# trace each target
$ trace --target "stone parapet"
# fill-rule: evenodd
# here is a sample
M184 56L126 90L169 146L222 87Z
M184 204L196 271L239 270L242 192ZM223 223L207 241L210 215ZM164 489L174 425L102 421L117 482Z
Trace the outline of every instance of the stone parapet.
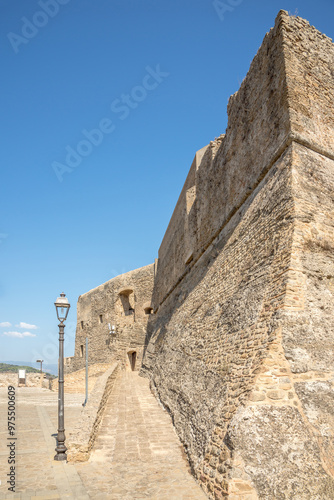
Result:
M73 371L75 372L65 373L64 380L64 393L78 393L85 394L86 386L86 369L82 368L81 370ZM88 367L88 393L91 393L93 389L98 378L110 368L110 364L104 363L96 363ZM58 378L52 379L52 390L57 391L58 389Z
M90 395L86 406L82 409L80 417L76 426L67 438L68 454L68 462L80 462L87 461L96 438L106 406L108 399L113 387L117 374L118 368L118 364L114 363L105 373L98 378Z
M44 388L51 389L52 383L52 379L49 379L45 374L35 373L26 373L26 379L25 387L40 387ZM0 375L0 387L7 387L11 385L18 388L18 384L19 380L18 377L18 373L8 372L2 372ZM20 386L23 386L25 384L20 383Z

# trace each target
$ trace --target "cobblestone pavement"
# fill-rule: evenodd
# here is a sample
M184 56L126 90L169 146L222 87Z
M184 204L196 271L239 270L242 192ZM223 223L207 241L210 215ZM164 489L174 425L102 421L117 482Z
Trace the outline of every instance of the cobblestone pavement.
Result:
M46 499L99 499L130 500L134 499L175 500L206 500L206 496L191 475L179 441L174 431L169 415L162 409L149 390L148 381L134 373L127 372L121 374L116 381L113 392L109 399L98 437L89 462L80 464L72 464L54 461L55 436L57 427L57 394L46 389L16 387L16 425L16 493L8 491L7 474L9 470L8 457L9 453L7 423L7 388L0 388L0 498L41 500ZM83 395L65 394L65 426L68 431L76 421L80 413Z

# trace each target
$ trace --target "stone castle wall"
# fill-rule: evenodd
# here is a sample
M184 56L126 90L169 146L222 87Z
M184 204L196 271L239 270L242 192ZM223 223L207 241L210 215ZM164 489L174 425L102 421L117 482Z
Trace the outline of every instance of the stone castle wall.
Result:
M83 369L85 362L85 337L89 338L89 363L118 363L119 369L130 369L136 352L135 370L142 364L142 374L150 377L152 390L171 414L177 432L187 452L193 472L210 498L248 500L258 498L334 499L334 336L334 48L332 41L305 21L281 11L272 30L267 34L238 92L230 98L228 106L228 126L225 133L197 152L162 242L157 263L122 275L79 297L75 356L67 359L67 371ZM116 327L116 336L109 336L108 322Z
M146 332L147 322L151 312L151 302L154 274L154 264L118 276L79 297L77 307L77 324L74 357L65 359L65 374L85 367L86 345L86 336L88 340L88 357L89 365L96 363L106 363L119 362L121 369L139 369L141 365ZM115 327L115 334L109 334L109 324Z
M274 498L329 499L334 497L333 443L334 429L334 337L334 287L334 160L333 140L334 128L334 47L331 41L302 19L289 16L281 10L272 30L266 36L239 91L231 97L228 108L229 121L226 133L196 155L160 249L153 294L154 315L149 320L146 350L143 363L143 373L150 377L153 390L172 415L175 426L188 454L194 472L210 498Z
M161 304L166 296L198 259L221 230L247 199L276 159L289 132L289 118L285 76L285 63L281 48L282 42L282 31L276 26L272 32L265 37L263 44L251 65L248 78L244 80L239 91L230 98L228 109L229 120L226 135L221 136L197 153L179 200L159 250L159 262L154 290L154 305L155 309Z

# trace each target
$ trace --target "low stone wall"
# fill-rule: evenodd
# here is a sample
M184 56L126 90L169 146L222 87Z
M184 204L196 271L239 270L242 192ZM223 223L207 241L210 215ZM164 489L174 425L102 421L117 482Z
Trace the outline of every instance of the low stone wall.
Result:
M51 389L51 385L52 381L51 379L47 378L45 374L35 373L26 373L26 382L25 387L41 387ZM11 385L18 388L18 373L12 372L4 372L0 374L0 387L7 387ZM20 386L24 386L21 383Z
M64 375L64 393L78 393L85 394L86 382L86 372L85 368ZM91 393L93 389L98 378L110 368L110 364L104 363L97 363L92 365L88 369L88 393ZM58 378L52 379L52 390L58 391Z
M64 360L64 374L70 373L74 371L74 356L70 356L72 357L65 357Z
M68 453L67 454L69 462L80 462L87 461L97 436L108 398L112 390L118 371L119 365L115 362L97 381L85 407L82 410L77 425L67 438Z

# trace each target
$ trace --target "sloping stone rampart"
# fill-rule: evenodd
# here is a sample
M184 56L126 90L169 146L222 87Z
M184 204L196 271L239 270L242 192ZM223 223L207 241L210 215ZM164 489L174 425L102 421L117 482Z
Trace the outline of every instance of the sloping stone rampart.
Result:
M219 236L177 288L177 296L170 295L160 307L154 323L153 333L147 348L144 363L149 370L153 385L160 399L173 415L174 424L187 450L194 470L202 481L210 487L213 478L218 480L216 490L226 491L228 476L218 472L218 457L224 450L223 441L229 421L239 406L245 403L254 383L255 372L261 365L270 344L275 339L279 309L283 306L289 269L292 242L294 205L291 194L290 176L291 146L284 156L273 168L244 205L240 214L231 220Z
M210 498L333 499L334 489L333 453L334 349L334 243L334 106L334 47L331 40L304 21L281 11L272 30L266 36L239 91L231 97L228 108L229 121L226 134L213 141L194 162L161 246L153 291L154 316L150 318L142 373L150 377L152 389L171 414L177 431L186 449L194 473Z

